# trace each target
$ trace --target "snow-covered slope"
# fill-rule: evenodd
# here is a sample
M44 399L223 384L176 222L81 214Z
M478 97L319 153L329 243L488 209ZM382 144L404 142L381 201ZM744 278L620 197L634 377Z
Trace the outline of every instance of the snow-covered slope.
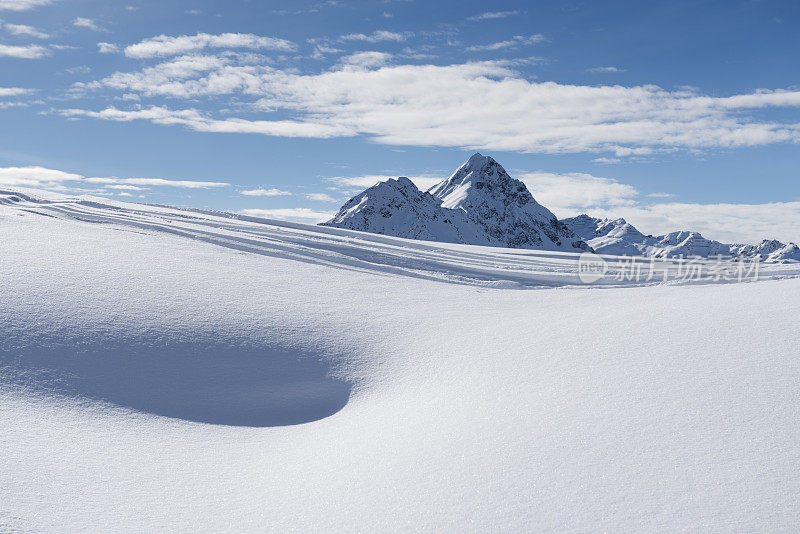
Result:
M765 265L761 282L662 285L624 280L598 288L576 286L575 265L579 254L437 243L223 214L13 191L0 196L0 532L291 531L336 532L413 531L649 531L793 531L800 522L800 427L797 423L800 366L794 334L800 310L800 266Z
M600 254L625 255L640 255L662 257L695 257L710 258L722 256L743 259L752 259L757 257L766 262L775 263L790 261L800 261L800 249L793 243L786 244L773 240L765 240L758 245L733 245L707 239L697 232L680 231L658 236L644 235L624 219L599 219L583 214L576 217L564 219L561 222Z
M800 262L800 247L793 243L785 244L776 240L764 240L757 245L731 245L731 254L744 257L753 257L758 256L768 262L780 262L791 261Z
M406 178L379 183L348 201L333 218L324 225L395 236L446 242L543 250L579 251L589 249L586 245L558 221L550 211L536 202L523 183L510 177L494 159L476 153L452 175L425 193L421 192Z

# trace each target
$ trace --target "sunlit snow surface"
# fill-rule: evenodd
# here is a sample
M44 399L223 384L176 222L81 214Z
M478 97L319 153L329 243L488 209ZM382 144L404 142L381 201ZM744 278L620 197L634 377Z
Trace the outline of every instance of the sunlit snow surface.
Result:
M800 306L799 265L762 265L759 282L741 283L620 281L611 276L588 286L579 284L574 254L426 243L333 229L200 212L15 191L0 194L0 531L304 530L309 531L440 530L791 531L800 523L800 351L797 335ZM611 273L624 261L609 257Z

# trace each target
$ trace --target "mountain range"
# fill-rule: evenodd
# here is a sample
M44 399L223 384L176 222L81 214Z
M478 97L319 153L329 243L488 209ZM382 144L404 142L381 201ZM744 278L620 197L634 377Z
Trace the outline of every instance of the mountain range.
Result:
M659 236L645 235L624 219L600 219L583 214L575 217L560 220L599 254L620 255L640 255L660 257L727 257L749 259L759 257L764 261L771 262L800 261L800 247L793 243L785 244L776 240L763 240L758 245L740 244L727 244L705 238L700 233L687 231L678 231Z
M493 158L476 153L450 176L426 191L421 191L410 179L403 177L380 182L348 200L332 219L322 225L406 238L434 241L514 248L576 252L593 251L599 254L668 257L708 257L759 258L769 262L800 261L800 248L794 243L785 244L775 240L764 240L759 245L727 244L707 239L697 232L682 231L656 236L644 234L623 219L597 219L584 214L560 220L548 209L536 201L523 182L513 178Z

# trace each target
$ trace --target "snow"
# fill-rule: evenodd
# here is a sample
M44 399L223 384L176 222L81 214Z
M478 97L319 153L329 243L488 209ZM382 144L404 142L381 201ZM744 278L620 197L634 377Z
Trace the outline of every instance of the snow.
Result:
M580 286L574 271L578 254L437 243L221 214L14 190L0 195L0 330L0 530L69 531L412 531L547 531L792 531L800 521L800 428L797 424L800 375L796 333L800 306L800 266L764 265L760 282L656 284L630 280Z

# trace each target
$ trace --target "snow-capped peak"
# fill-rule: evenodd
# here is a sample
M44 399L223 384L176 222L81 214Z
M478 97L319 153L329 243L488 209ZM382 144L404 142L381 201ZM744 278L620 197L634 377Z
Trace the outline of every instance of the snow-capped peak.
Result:
M587 248L572 232L559 223L552 212L536 202L524 183L511 177L500 164L490 157L476 153L447 179L428 190L433 196L441 199L443 208L464 210L475 223L484 228L493 244L518 248L537 248L561 250L582 250Z
M409 181L380 184L351 199L327 225L398 236L473 244L519 248L576 251L587 250L587 246L556 219L552 212L536 202L524 183L511 177L493 158L475 153L449 177L430 189L427 193L422 193ZM409 201L387 203L384 188L402 189ZM387 225L387 219L405 222L399 226Z
M555 218L551 212L536 202L524 184L520 181L510 177L503 167L492 158L476 152L448 178L430 189L429 192L434 196L441 199L444 207L453 209L459 207L466 210L470 206L474 209L479 206L486 204L487 198L492 197L502 200L504 204L512 204L520 207L530 205L527 210L537 217L548 221Z

